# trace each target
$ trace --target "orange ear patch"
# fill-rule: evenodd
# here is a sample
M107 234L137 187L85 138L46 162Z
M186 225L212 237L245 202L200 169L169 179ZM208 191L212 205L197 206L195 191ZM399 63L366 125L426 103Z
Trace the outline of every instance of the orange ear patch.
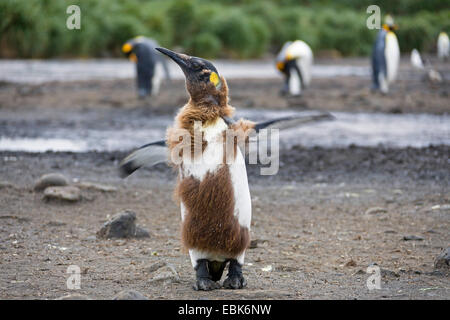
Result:
M132 45L128 43L125 43L122 47L122 52L127 53L131 51L132 49Z
M216 72L211 72L209 79L211 83L212 82L217 88L219 86L221 81L220 81L219 77Z

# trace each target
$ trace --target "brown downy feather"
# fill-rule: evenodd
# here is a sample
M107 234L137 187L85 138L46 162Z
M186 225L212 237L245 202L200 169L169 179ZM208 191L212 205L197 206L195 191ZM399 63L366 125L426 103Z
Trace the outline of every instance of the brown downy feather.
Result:
M243 252L249 244L250 240L249 230L247 228L240 226L238 219L234 215L234 207L235 203L232 183L228 166L223 165L214 173L208 173L201 182L193 177L188 177L179 182L178 189L178 196L185 206L187 211L182 227L182 242L186 248L194 248L198 250L223 254L227 256L236 256Z

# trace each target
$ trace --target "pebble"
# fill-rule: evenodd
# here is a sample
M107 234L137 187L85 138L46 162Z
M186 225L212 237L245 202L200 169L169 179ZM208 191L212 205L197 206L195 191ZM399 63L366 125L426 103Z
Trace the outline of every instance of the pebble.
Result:
M149 283L155 283L162 282L166 284L169 283L176 283L180 281L180 278L174 266L170 264L165 264L165 266L158 268L155 272L153 276L149 281Z
M434 264L435 269L447 270L448 272L450 269L450 247L448 247L442 251L437 257Z
M115 215L108 221L103 225L101 229L97 233L97 237L107 239L114 238L131 238L129 237L140 238L149 237L150 235L148 231L140 227L135 225L136 219L136 214L132 211L126 210L123 212L121 212Z
M68 185L68 181L66 177L61 174L55 173L49 173L51 174L46 174L40 177L36 182L34 186L34 190L36 191L40 191L44 190L48 187L55 186L64 186Z
M113 300L149 300L148 298L139 292L134 290L124 290L120 292L113 297Z
M411 235L407 235L409 236L404 236L403 239L405 241L422 241L425 239L419 236Z
M273 267L270 265L268 265L262 268L260 269L265 272L269 272L273 270Z
M372 207L368 209L367 209L365 213L366 214L373 214L386 213L387 211L387 209L380 207Z
M257 239L253 239L255 240L251 240L251 241L248 248L251 249L253 249L259 247L259 244L267 244L268 241L267 240Z
M54 187L47 187L44 191L44 199L47 200L59 200L71 202L75 202L80 200L81 199L81 195L80 191L77 187L71 186L58 186Z
M438 205L432 206L432 208L430 209L435 210L441 210L443 211L450 210L450 205L448 204L444 204L446 205Z

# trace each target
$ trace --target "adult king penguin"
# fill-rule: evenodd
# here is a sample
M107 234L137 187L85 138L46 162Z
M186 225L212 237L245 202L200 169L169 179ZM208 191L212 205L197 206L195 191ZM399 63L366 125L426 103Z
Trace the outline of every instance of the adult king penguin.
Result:
M165 59L154 49L160 45L154 40L140 36L127 41L122 47L122 51L132 61L136 63L137 84L139 97L143 98L149 95L156 95L159 91L162 74L162 68L164 68L167 78L170 78L168 68Z
M372 59L372 90L379 90L383 93L387 93L389 89L389 84L393 82L396 79L400 56L400 52L397 37L393 31L397 28L392 17L388 15L385 19L385 23L378 34L373 48Z
M276 66L279 71L283 73L285 80L285 82L281 91L282 94L289 94L293 96L301 95L304 88L308 86L311 80L311 69L313 61L313 53L308 44L300 40L295 40L297 41L285 43L276 58Z
M439 60L440 59L445 60L449 59L450 55L450 41L448 36L446 32L441 32L438 37L437 46L437 51Z

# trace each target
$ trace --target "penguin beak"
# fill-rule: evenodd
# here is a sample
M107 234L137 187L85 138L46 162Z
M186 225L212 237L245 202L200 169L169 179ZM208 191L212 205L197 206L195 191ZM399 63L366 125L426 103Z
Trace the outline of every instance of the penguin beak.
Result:
M183 71L187 71L188 67L187 60L188 62L189 56L182 54L177 53L172 51L165 48L155 48L155 49L171 58L174 61L180 66Z

